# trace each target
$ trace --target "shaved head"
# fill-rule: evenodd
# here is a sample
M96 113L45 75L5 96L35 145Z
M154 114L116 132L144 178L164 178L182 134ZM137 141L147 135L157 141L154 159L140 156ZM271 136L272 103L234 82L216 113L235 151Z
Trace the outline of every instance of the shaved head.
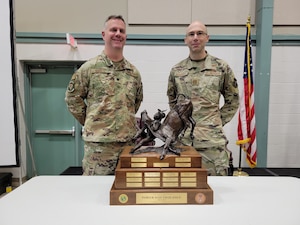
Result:
M186 30L186 34L187 34L193 31L202 31L206 33L207 33L207 29L205 25L201 22L199 21L195 21L193 22L188 26Z

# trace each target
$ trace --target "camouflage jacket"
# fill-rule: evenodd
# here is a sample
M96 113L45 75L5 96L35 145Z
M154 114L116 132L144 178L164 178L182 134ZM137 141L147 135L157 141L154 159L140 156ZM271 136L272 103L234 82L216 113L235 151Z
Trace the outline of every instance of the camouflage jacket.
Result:
M95 142L126 142L131 140L136 133L136 124L135 115L139 108L143 98L143 88L140 73L134 66L125 59L119 63L113 63L104 53L84 63L73 75L70 81L66 92L65 99L68 108L71 113L84 127L83 137L84 141Z
M239 92L237 82L233 72L226 62L208 54L205 59L198 61L193 61L189 58L185 59L174 66L171 70L169 77L167 94L170 102L179 94L183 94L191 98L193 105L193 117L197 123L194 131L194 147L199 148L205 148L215 146L223 145L227 143L227 139L223 130L223 126L231 120L235 114L239 106ZM182 141L186 144L190 145L191 141L188 135L190 131L187 131L185 136ZM221 94L224 98L224 105L220 107L220 100ZM174 104L170 104L171 109Z

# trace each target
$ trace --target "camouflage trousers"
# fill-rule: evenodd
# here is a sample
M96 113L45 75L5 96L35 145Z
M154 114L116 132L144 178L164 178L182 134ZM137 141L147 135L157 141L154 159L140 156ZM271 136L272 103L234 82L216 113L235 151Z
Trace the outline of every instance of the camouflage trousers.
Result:
M96 142L85 142L84 147L84 156L82 161L83 175L114 175L116 167L118 162L119 156L124 147L128 145L132 145L132 143L126 143L114 142L110 143Z
M204 148L196 148L197 151L201 154L202 158L202 166L208 170L208 175L213 176L226 176L228 175L229 163L231 153L227 148L226 146L214 146L216 147Z

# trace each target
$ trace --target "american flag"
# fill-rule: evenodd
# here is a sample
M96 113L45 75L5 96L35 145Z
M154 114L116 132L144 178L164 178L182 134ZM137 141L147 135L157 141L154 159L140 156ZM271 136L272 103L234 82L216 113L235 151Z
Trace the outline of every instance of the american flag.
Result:
M242 92L241 92L239 113L238 118L238 139L236 144L243 148L246 153L246 158L247 162L251 168L255 167L257 162L257 156L256 133L255 115L254 94L254 88L253 69L252 60L251 29L250 18L245 26L247 27L245 49L244 64L243 83L244 83Z

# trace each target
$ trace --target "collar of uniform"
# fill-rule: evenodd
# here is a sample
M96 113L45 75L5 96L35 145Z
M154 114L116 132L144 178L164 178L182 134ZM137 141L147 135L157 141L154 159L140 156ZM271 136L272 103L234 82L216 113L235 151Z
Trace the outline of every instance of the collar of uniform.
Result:
M105 64L109 67L113 67L114 65L113 63L107 56L104 52L104 50L101 55L101 56L105 62ZM132 70L132 69L129 62L124 58L123 59L123 64L122 68L130 70Z
M198 60L192 60L189 56L187 63L187 69L191 70L189 69L197 68L198 66L197 64L204 61L204 66L205 67L201 68L201 71L210 69L212 68L211 59L210 61L211 57L208 53L207 53L206 57L202 60L196 61Z

